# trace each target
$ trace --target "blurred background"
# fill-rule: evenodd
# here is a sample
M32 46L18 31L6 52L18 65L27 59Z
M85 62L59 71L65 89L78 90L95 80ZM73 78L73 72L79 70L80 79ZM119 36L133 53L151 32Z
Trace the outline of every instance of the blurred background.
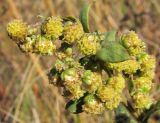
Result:
M155 99L159 99L160 95L159 83L160 81L160 0L91 0L22 0L0 0L0 123L115 123L114 112L112 111L107 111L103 114L98 116L82 113L79 115L75 115L65 111L65 100L57 88L49 84L48 79L46 75L49 70L54 64L54 56L39 56L27 54L23 54L16 45L15 43L8 38L5 27L7 23L13 19L17 18L21 18L25 21L30 24L35 24L38 20L37 15L47 16L74 16L78 17L81 8L84 2L93 3L92 8L90 12L90 24L93 31L97 29L102 32L114 29L121 33L127 30L135 30L139 35L143 41L147 43L148 47L148 52L156 57L157 59L156 75L154 81L154 86L152 90L152 95ZM160 116L156 115L151 117L149 121L151 123L158 122L160 123Z

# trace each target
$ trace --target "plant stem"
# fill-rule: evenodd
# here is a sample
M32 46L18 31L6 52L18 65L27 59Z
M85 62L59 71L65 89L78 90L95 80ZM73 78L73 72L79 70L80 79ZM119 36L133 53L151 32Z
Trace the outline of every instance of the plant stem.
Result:
M151 115L155 112L160 109L160 101L159 101L148 110L143 114L144 115L139 118L142 118L142 123L146 123Z
M117 109L115 109L115 112L116 116L123 114L129 118L130 122L131 123L138 123L138 122L135 117L131 114L125 105L126 104L121 103Z

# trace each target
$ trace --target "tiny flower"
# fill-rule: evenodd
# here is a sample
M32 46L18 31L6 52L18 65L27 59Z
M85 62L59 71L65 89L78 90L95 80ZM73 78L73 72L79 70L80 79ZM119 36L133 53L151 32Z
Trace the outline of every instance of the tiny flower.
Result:
M96 41L98 41L98 37L94 34L91 34L87 33L89 34L84 34L80 40L78 41L78 45L79 51L83 54L88 56L93 55L95 55L99 46L98 42Z
M37 38L35 42L34 49L35 47L35 53L41 54L44 55L51 55L55 52L56 48L56 47L51 40L47 39L46 38L41 36L37 36Z
M152 100L150 96L149 98L149 96L142 93L135 93L137 94L133 95L133 100L135 107L135 108L140 109L144 109L144 108L148 109L151 105L152 104Z
M117 108L122 99L121 100L121 96L118 94L116 95L115 96L112 100L106 101L104 105L106 109L110 110L114 110L112 109Z
M67 21L64 26L64 34L63 32L64 38L63 39L66 43L70 44L74 43L74 42L79 40L82 36L84 33L83 28L79 20L74 21L76 22Z
M15 40L23 40L27 35L27 27L26 23L22 22L24 21L18 20L12 20L14 21L9 22L7 26L7 31L10 37Z
M57 71L62 71L65 67L64 63L60 60L58 58L55 63L55 67Z
M100 98L102 102L105 102L111 100L115 97L116 93L114 89L110 86L106 86L104 85L98 89L96 94L98 97L99 98Z
M144 43L144 42L141 41L138 36L134 31L129 31L128 33L123 35L121 38L122 43L128 50L130 54L134 56L140 54L138 53L143 53L141 52L145 51L145 47L146 47Z
M126 60L126 61L115 63L108 63L106 64L107 68L109 68L119 72L123 72L122 71L127 74L137 73L136 72L139 68L140 70L140 64L135 60Z
M84 99L84 105L82 106L83 110L87 112L88 113L95 114L99 114L103 112L104 111L104 107L103 103L99 102L101 101L97 99L93 94L91 94L87 95Z
M46 34L46 35L48 38L57 39L62 35L63 30L63 26L62 19L59 17L48 17L43 24L42 23L41 29L44 34Z

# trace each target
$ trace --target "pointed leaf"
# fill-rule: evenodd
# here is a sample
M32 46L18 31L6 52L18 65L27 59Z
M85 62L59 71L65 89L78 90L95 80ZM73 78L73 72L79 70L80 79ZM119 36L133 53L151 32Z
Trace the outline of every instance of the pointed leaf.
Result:
M110 41L115 41L116 39L115 35L116 37L116 31L114 30L111 31L107 32L103 35L105 35L105 40Z
M66 108L69 112L74 113L81 113L82 111L82 109L81 104L82 104L81 100L71 101L73 100L69 101L66 105Z
M90 33L89 24L89 16L88 18L90 7L92 6L89 4L90 5L86 4L85 4L82 9L80 13L80 20L82 24L84 31L88 33L89 31Z
M119 62L124 61L128 59L129 59L129 55L127 51L119 42L114 41L112 42L110 41L106 43L105 46L106 47L102 47L97 53L96 56L101 60L105 62Z

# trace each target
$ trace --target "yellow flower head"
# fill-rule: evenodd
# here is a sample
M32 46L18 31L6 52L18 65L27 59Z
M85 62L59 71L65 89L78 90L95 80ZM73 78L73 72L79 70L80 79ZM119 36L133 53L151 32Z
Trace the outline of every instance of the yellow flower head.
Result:
M84 99L84 105L82 107L84 112L85 111L88 113L95 114L99 114L103 112L105 108L104 107L103 103L100 102L94 95L91 94L87 95Z
M84 34L78 42L78 47L80 52L85 55L90 56L91 55L95 55L99 46L97 40L98 42L98 37L94 34L86 34L88 33Z
M49 38L55 39L59 38L60 35L61 37L63 30L63 26L62 19L59 17L48 17L43 24L42 23L41 29L44 34L47 34L45 35Z
M22 22L24 21L18 20L12 20L14 21L9 22L7 26L7 31L10 37L15 40L23 40L27 35L27 27L26 23Z
M135 60L127 60L122 62L116 63L107 63L106 66L111 69L115 70L119 72L123 72L122 71L126 73L127 74L137 73L136 72L139 68L140 70L140 64Z
M105 102L113 99L116 94L115 90L110 86L105 86L105 85L101 87L97 90L96 96L97 94L98 98L100 98L102 102Z
M142 93L135 93L137 94L133 95L133 99L135 107L135 108L140 109L142 109L147 108L147 109L151 106L152 102L151 96L150 98L149 96Z
M66 24L64 26L64 31L63 35L64 33L64 38L63 39L66 43L70 44L74 43L74 42L79 40L82 36L84 33L83 28L80 22L78 21L80 20L76 20L76 22L72 22L70 21L66 22Z
M56 47L53 43L52 41L40 36L37 36L37 38L34 46L35 48L35 52L39 54L40 54L44 55L43 54L51 55L55 52L56 48Z
M109 110L113 110L113 109L118 107L118 106L121 101L121 96L119 94L115 95L115 96L112 100L106 101L104 107L105 105L105 108Z
M83 96L85 92L81 89L80 84L80 82L76 82L78 81L74 82L65 82L64 85L66 90L70 92L70 96L69 94L71 100L79 99L79 98Z
M128 50L130 54L134 56L139 54L140 53L144 51L146 46L145 46L144 42L141 41L138 36L134 31L129 31L128 33L123 35L121 38L122 43Z
M29 37L26 37L26 38L22 44L19 44L19 49L20 47L21 51L26 52L32 52L33 53L34 52L34 48L35 40Z
M139 59L140 65L141 63L141 70L140 68L141 74L141 76L149 78L152 80L154 77L155 73L156 61L155 57L154 57L150 55L146 54L143 58Z
M86 70L84 73L83 78L82 76L82 81L84 84L85 89L89 92L95 92L102 84L102 78L100 74L95 72L91 72L90 70Z
M108 85L111 85L117 93L121 93L125 87L125 80L122 75L123 74L117 74L119 75L109 78Z
M133 81L133 87L134 87L133 91L139 91L143 93L148 93L152 86L152 82L149 78L145 77L141 77L137 78L137 79Z
M150 55L146 55L146 56L143 60L141 64L141 71L155 70L153 69L155 69L156 61L155 57L154 57Z

